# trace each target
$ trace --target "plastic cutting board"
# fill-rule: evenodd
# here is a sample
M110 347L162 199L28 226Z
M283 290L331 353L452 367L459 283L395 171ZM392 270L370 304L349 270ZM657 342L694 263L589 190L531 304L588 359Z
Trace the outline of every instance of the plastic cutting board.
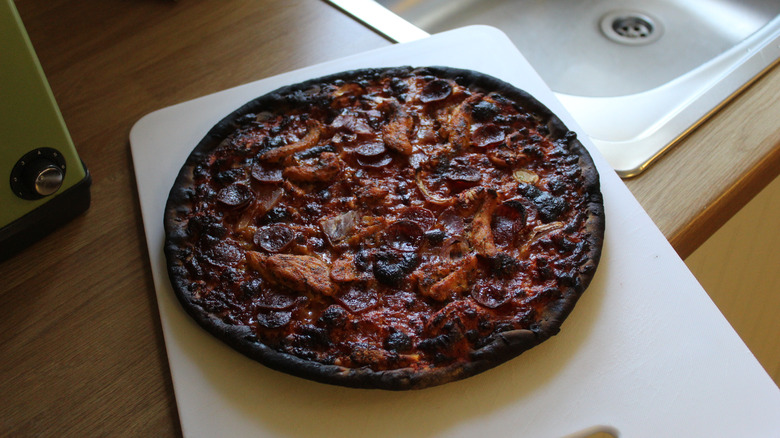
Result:
M235 437L461 437L480 436L545 437L580 436L586 431L605 430L623 437L780 437L780 391L742 342L635 199L550 91L505 35L494 28L481 26L464 28L279 75L156 111L139 120L129 135L163 331L184 435L190 437L230 436ZM474 69L501 78L527 91L551 108L571 129L577 131L599 167L608 220L603 257L595 278L558 335L504 365L469 379L419 391L401 392L351 389L320 384L276 372L242 356L200 329L179 306L169 285L163 252L163 211L169 189L186 157L211 126L240 105L280 86L348 69L400 65L442 65Z

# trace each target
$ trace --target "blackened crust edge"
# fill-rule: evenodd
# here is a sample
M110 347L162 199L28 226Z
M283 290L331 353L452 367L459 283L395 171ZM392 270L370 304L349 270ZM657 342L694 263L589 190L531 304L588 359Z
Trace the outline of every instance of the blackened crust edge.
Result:
M420 389L439 385L475 375L506 362L558 333L562 324L592 280L600 259L605 227L605 219L598 172L588 152L557 116L532 96L508 83L476 71L442 67L407 67L364 69L342 72L283 87L248 102L217 123L196 146L185 162L171 189L164 213L165 242L164 246L169 276L175 293L185 311L204 329L243 354L275 370L318 382L356 388L370 388L390 390ZM416 370L409 368L385 371L374 371L367 368L353 369L306 360L274 350L259 342L248 327L227 324L195 303L190 294L184 262L187 254L192 249L186 239L186 225L177 219L192 209L190 194L193 189L193 169L201 159L220 144L238 125L239 119L244 115L289 104L289 96L317 85L363 77L406 75L425 71L440 77L452 79L465 86L500 93L522 105L523 110L534 114L542 120L546 119L553 139L566 139L569 150L579 156L589 209L586 230L589 246L587 263L580 268L576 285L563 291L561 298L546 308L539 325L530 330L513 330L497 334L491 342L471 354L470 360L431 370Z

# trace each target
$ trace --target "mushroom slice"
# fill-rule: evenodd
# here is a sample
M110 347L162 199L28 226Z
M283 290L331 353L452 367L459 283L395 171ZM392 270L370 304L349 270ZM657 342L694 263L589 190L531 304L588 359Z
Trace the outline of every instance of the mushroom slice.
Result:
M248 265L258 272L266 281L292 290L301 293L311 292L319 295L334 296L335 288L331 280L329 267L319 258L312 256L281 254L267 255L253 251L246 251Z

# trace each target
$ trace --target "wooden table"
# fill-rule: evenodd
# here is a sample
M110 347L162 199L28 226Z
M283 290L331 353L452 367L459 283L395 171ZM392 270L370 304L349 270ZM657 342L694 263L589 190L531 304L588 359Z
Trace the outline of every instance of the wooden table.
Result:
M89 436L103 435L164 436L181 434L152 283L128 142L128 131L139 118L156 109L293 69L388 45L387 41L322 1L308 0L248 0L222 1L16 0L17 5L78 150L93 175L92 207L83 215L15 257L0 264L0 334L0 435ZM780 172L780 69L775 68L690 136L643 175L626 183L682 256L686 256Z

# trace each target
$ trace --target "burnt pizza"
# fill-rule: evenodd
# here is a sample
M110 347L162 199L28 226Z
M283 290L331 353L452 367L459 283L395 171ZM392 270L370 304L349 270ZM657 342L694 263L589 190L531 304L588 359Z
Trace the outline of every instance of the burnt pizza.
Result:
M479 72L441 67L402 67L348 71L284 87L247 103L214 126L186 160L172 188L165 211L165 251L171 284L184 309L206 330L244 354L272 368L312 380L353 387L399 390L423 388L471 376L504 362L556 334L593 277L599 261L604 231L604 212L597 171L586 149L553 113L531 96L507 83Z

